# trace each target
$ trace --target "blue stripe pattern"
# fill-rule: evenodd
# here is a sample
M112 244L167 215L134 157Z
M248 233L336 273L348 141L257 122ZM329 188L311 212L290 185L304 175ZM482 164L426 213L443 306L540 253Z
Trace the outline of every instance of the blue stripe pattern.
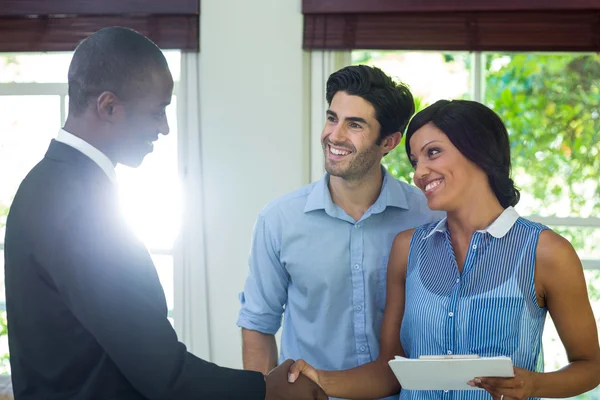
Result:
M411 240L406 283L406 307L401 329L401 342L407 358L417 358L422 355L461 354L477 354L481 356L510 356L515 366L537 372L543 371L542 334L547 311L537 304L534 282L535 253L539 235L547 227L516 216L514 222L501 237L490 234L487 230L478 231L473 234L462 272L459 272L447 228L441 229L434 223L418 227ZM433 399L489 400L491 396L483 390L446 391L419 391L401 390L400 400Z

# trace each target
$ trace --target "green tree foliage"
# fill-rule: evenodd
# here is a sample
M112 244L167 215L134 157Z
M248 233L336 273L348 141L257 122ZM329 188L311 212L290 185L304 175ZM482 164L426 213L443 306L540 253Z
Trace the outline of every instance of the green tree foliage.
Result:
M571 212L576 215L600 215L600 188L598 177L600 166L600 55L557 55L519 54L511 56L495 55L488 56L488 73L486 81L485 102L498 113L504 121L511 136L511 142L514 174L525 173L533 177L526 188L522 188L539 202L538 208L542 210L545 204L551 204L569 198ZM587 196L580 194L584 192L592 194ZM494 69L494 63L501 65Z
M0 229L2 229L5 225L6 221L6 217L8 213L9 207L1 203L0 204Z
M528 176L527 183L521 187L522 192L532 196L536 204L534 208L535 212L544 213L550 206L561 203L570 210L570 215L589 216L600 216L600 187L598 177L600 166L600 55L548 55L532 54L500 55L487 56L488 73L486 81L486 103L499 114L507 126L511 139L511 150L515 180L519 183L519 177ZM577 249L598 255L600 234L598 229L554 227L556 231L569 239ZM593 297L599 298L597 291L591 290Z
M10 358L9 353L5 353L0 355L0 374L10 374ZM4 336L8 334L7 327L7 321L6 312L2 312L0 315L0 336Z

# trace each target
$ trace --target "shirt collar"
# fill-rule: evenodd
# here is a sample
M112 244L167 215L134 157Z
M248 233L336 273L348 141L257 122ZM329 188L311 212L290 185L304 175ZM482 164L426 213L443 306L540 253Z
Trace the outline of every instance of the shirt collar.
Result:
M329 176L326 172L314 185L312 189L307 198L307 201L304 210L305 213L308 212L321 209L326 209L328 203L332 203L331 197L328 188Z
M484 230L479 230L478 232L488 233L492 236L499 239L506 235L519 218L519 215L515 209L511 206L510 206L504 210L497 219ZM423 240L428 238L437 232L443 232L447 231L447 218L443 218L423 239Z
M435 233L437 232L442 233L446 231L447 231L447 218L445 217L437 223L433 230L430 231L427 235L423 237L423 241L424 240L430 237Z
M56 141L63 143L79 151L89 158L101 168L111 181L111 182L116 183L116 174L114 165L106 155L96 148L84 140L60 128Z
M372 207L372 213L376 213L383 212L387 206L408 209L408 203L405 192L400 183L392 175L387 169L382 166L383 180L381 191L376 201ZM325 173L320 180L316 182L308 198L304 209L304 213L321 209L325 210L328 214L335 215L335 206L331 198L328 186L329 182L329 174Z
M384 178L381 193L374 206L380 205L380 211L376 210L374 212L382 212L386 207L390 206L399 208L408 209L408 202L406 196L405 190L402 185L387 169L382 166L382 170L384 174Z
M500 216L486 229L487 232L496 238L501 238L506 235L519 218L520 217L516 210L511 206L504 210Z

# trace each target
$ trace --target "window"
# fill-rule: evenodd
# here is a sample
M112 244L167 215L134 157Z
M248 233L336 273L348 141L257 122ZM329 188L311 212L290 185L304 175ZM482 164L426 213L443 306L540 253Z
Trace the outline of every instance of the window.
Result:
M570 240L582 260L590 299L600 328L600 201L600 185L596 174L600 167L600 147L598 135L600 128L600 56L596 54L575 53L571 54L519 53L453 53L385 51L353 51L352 56L353 65L361 63L377 66L389 74L410 85L417 100L417 110L439 99L468 98L484 102L502 116L511 136L513 178L521 191L521 200L515 209L522 215L547 225ZM567 364L566 354L551 319L548 317L543 338L546 371L554 371ZM407 161L403 143L384 159L384 163L396 177L412 182L412 169ZM600 387L591 392L577 397L577 399L597 398L600 394Z
M0 120L0 176L0 309L5 311L3 250L5 218L12 199L21 181L29 170L43 157L51 139L55 137L66 118L68 107L67 84L67 73L72 53L0 53L0 108L3 116ZM167 107L167 116L171 130L169 136L161 136L159 143L139 168L133 169L119 165L116 169L122 206L127 219L133 229L150 250L166 295L170 317L172 317L174 297L173 290L173 253L174 241L178 233L181 209L177 149L177 91L180 69L180 51L165 51L175 82L175 88L171 106ZM8 347L6 335L0 329L0 370L5 373L9 372L7 359Z

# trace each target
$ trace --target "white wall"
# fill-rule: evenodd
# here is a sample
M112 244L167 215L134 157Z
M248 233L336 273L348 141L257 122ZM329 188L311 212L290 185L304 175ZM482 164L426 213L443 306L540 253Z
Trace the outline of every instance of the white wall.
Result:
M208 283L210 360L224 366L241 367L241 333L235 324L239 310L238 293L242 289L247 270L247 260L252 229L257 213L269 200L307 183L309 170L306 89L307 56L302 50L302 25L301 0L201 0L200 106L200 121L202 144L202 163L204 183L206 252Z

